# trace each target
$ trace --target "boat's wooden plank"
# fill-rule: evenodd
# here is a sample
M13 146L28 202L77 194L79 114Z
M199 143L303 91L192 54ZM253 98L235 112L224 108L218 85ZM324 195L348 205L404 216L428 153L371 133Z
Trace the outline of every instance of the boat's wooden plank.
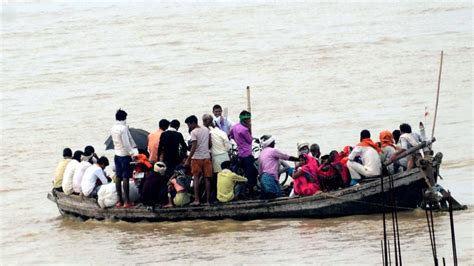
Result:
M362 199L369 199L381 193L380 185L381 179L361 184L361 185L327 193L321 193L310 197L281 198L273 200L262 200L240 201L224 204L217 204L212 206L184 207L150 210L144 207L139 207L128 209L115 208L101 209L94 199L86 198L76 195L67 196L62 193L56 193L56 197L52 196L57 202L59 208L64 212L85 217L100 219L114 219L135 220L139 219L162 220L207 219L221 219L225 218L248 219L274 217L327 217L366 212L371 213L381 209L381 206L363 206ZM422 174L418 168L393 177L396 189L402 189L423 178ZM383 181L388 186L389 178L385 177Z

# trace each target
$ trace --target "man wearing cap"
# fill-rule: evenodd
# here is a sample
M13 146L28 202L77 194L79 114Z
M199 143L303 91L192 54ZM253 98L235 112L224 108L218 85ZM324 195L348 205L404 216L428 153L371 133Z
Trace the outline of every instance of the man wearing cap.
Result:
M307 142L301 141L297 143L297 145L298 155L309 154L310 150L309 149L309 143Z
M262 145L263 149L260 154L258 161L259 161L259 166L260 182L262 189L262 198L274 198L283 196L279 183L279 176L280 160L287 160L296 162L300 160L296 157L290 156L281 152L275 148L275 138L272 136L263 136L262 139Z
M239 114L240 122L232 127L229 134L229 138L234 139L237 145L238 149L238 156L241 162L245 177L248 179L247 188L249 191L253 191L253 187L257 184L257 178L258 172L254 165L255 159L252 153L252 146L253 138L251 132L251 113L244 110Z

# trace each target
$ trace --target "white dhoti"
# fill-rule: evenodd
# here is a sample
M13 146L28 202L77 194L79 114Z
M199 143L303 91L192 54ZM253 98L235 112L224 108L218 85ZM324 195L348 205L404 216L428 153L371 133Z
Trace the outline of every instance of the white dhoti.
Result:
M359 163L352 161L348 161L347 164L351 177L351 179L360 181L362 177L362 176L367 177L372 177L377 176L381 174L381 170L375 170L368 169L363 165Z

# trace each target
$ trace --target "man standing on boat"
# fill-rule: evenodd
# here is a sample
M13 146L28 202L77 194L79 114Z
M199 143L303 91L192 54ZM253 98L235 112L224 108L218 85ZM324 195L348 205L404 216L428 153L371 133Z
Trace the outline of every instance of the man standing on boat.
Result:
M149 134L148 137L148 146L149 158L148 158L151 164L153 164L159 161L158 152L158 150L162 133L167 130L170 124L170 122L169 121L165 119L161 119L159 122L159 127L156 131Z
M253 138L251 132L251 113L244 110L239 115L240 122L232 127L229 133L229 138L234 139L237 145L238 149L238 156L246 178L248 179L247 185L247 189L252 193L254 187L257 183L257 178L258 172L254 165L255 159L252 153L252 146Z
M158 161L165 163L167 167L165 174L166 178L170 178L173 174L175 170L176 166L182 163L183 157L183 153L186 153L187 149L187 146L182 135L178 130L180 126L180 122L175 119L170 122L170 126L166 131L162 133L160 138L158 150Z
M195 197L194 201L191 205L195 206L200 204L200 193L199 188L201 177L204 177L206 194L207 204L210 204L212 169L212 164L210 152L211 143L210 140L210 133L208 127L200 127L198 124L198 120L196 116L192 115L184 120L190 131L192 144L190 154L186 161L185 165L191 165L191 169L194 180L194 191ZM205 114L204 119L207 118Z
M132 161L132 157L135 152L136 145L131 135L127 124L126 123L127 113L123 110L119 109L115 114L116 120L116 124L111 129L111 134L114 146L115 155L114 160L116 171L116 188L119 200L115 207L122 207L129 208L134 206L129 200L129 180L132 176L133 170L130 164ZM122 182L124 194L122 198Z
M357 184L362 178L362 176L367 177L372 177L376 176L381 175L382 168L380 155L382 150L371 140L371 136L369 130L363 129L360 134L360 143L353 149L348 158L347 166L351 175L353 182L350 184ZM363 164L355 161L358 156Z
M217 127L223 131L228 135L229 135L232 126L232 122L228 119L227 114L223 114L222 107L219 105L217 104L213 106L214 121Z

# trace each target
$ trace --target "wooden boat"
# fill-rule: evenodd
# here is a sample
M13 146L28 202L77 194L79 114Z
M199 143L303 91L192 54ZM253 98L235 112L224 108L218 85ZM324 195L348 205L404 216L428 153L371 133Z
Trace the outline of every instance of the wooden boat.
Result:
M434 189L441 159L440 157L436 156L423 159L416 168L395 175L371 179L358 185L335 191L320 193L312 196L291 198L286 197L269 200L238 201L222 204L216 204L211 206L183 207L153 209L142 206L127 209L119 208L100 208L95 199L87 198L76 195L66 195L62 192L52 191L47 197L56 204L61 214L64 215L80 217L84 219L115 219L134 222L139 221L173 221L199 219L215 220L220 219L237 219L242 220L272 218L325 218L361 214L380 213L384 211L391 211L393 206L398 210L411 210L419 207L424 204L426 192ZM389 206L389 202L397 203ZM390 200L393 195L395 201Z

